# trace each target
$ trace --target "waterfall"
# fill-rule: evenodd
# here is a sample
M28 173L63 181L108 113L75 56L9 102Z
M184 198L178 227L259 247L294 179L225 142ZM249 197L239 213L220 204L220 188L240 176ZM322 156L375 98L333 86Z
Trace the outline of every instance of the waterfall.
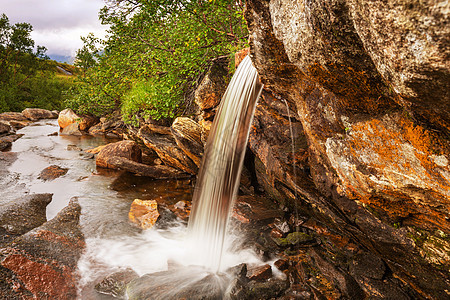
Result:
M192 202L192 209L188 226L188 239L191 255L191 264L202 265L215 272L220 271L221 261L229 216L233 206L238 191L243 161L249 135L249 131L257 101L261 93L263 87L248 55L238 67L223 97L213 123L206 145L201 167L198 176Z

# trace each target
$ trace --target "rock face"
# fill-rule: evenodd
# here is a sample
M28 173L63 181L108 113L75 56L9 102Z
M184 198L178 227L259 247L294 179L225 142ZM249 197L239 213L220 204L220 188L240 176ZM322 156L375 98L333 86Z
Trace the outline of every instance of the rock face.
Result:
M178 146L176 141L169 128L155 130L153 126L144 126L135 134L137 138L143 142L146 147L156 152L162 162L169 166L183 171L190 174L196 174L198 167L186 153Z
M56 114L53 112L48 110L36 108L27 108L21 112L27 118L32 121L36 121L42 119L54 119L58 118L58 114Z
M83 237L79 227L80 208L75 197L55 218L16 239L6 247L1 250L0 259L0 274L2 279L0 283L0 293L4 299L77 299L76 278L77 262L85 245Z
M202 141L202 137L203 129L198 123L191 119L186 117L177 117L171 127L171 131L174 137L177 144L194 163L198 166L200 166L201 158L203 154L204 147Z
M323 253L311 254L322 271L333 265L341 265L335 272L323 273L336 283L343 295L356 296L362 291L367 297L390 294L399 298L445 298L449 296L450 275L446 271L450 265L448 257L450 226L448 208L450 204L450 149L449 145L450 117L448 43L448 8L432 1L372 1L330 0L324 1L248 0L246 15L250 30L251 56L266 88L257 109L250 139L250 147L257 157L256 166L260 181L268 192L284 206L298 206L301 211L317 220L311 228L322 228L323 238L331 243L330 253L344 253L341 262ZM373 261L382 261L374 269L384 274L385 281L379 280L380 274L364 275L357 271L359 256L355 256L355 250L375 256ZM292 148L289 124L291 122L294 141ZM332 237L338 232L341 238Z

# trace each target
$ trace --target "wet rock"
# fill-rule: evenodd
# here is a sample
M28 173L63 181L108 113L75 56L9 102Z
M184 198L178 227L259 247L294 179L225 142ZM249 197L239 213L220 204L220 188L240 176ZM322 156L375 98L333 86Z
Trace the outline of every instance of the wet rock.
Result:
M47 221L46 216L46 207L52 200L52 194L33 194L21 197L12 202L2 206L1 208L0 217L1 244L5 245L5 243L16 237L44 224Z
M77 122L75 122L70 124L66 126L65 126L61 133L61 135L70 135L81 136L82 134L80 130L79 129L79 123Z
M182 178L187 178L192 176L181 171L168 166L162 165L157 165L151 166L141 163L139 163L123 157L114 156L107 159L106 162L109 168L114 169L118 169L127 171L140 176L144 176L153 178L157 179Z
M131 205L129 213L129 220L143 229L149 229L154 226L160 215L158 211L158 203L154 200L145 200L135 199Z
M196 174L198 168L196 164L188 157L184 151L180 149L176 143L175 138L170 134L162 134L152 131L151 127L147 126L143 126L139 131L136 136L144 143L146 147L156 152L160 159L168 166L176 168L188 173L192 174Z
M48 181L53 180L60 177L64 175L68 172L68 169L67 168L63 168L59 166L55 165L52 165L42 170L38 178L44 180L44 181Z
M95 125L91 127L90 127L88 131L90 135L96 136L99 135L104 135L105 132L104 131L102 128L102 123L100 123Z
M248 270L247 264L243 263L242 263L238 265L230 268L226 270L226 273L233 277L234 278L238 278L236 279L246 281L248 280L247 276Z
M201 137L202 135L202 127L198 123L191 119L186 117L177 117L171 127L171 132L175 139L176 143L199 168L204 149Z
M189 268L177 268L166 271L149 274L147 274L131 282L127 285L127 295L129 300L150 299L191 299L195 300L206 299L223 299L224 289L224 283L226 283L226 279L219 275L206 273L204 269L197 270L194 266Z
M126 285L135 279L139 278L138 274L134 270L130 269L125 269L127 270L120 271L112 274L108 276L95 286L95 290L101 294L110 295L116 298L121 299L126 299L125 297L126 289Z
M28 119L32 121L36 121L42 119L54 119L58 118L58 115L48 110L36 108L27 108L21 112Z
M247 272L247 278L251 281L264 281L272 277L272 270L270 265L266 264L266 265L254 267L250 267Z
M58 136L58 132L53 132L53 133L46 135L49 136Z
M210 109L218 105L227 87L228 69L228 58L220 58L215 60L209 69L198 87L195 92L195 102L200 108L202 110Z
M89 131L91 127L99 123L99 119L93 116L86 115L82 115L84 116L81 116L81 119L79 123L79 129L82 131Z
M0 134L9 133L11 131L11 127L8 125L0 122Z
M29 122L29 121L22 113L14 112L3 112L5 113L0 113L0 120L5 121L10 121L25 122Z
M107 146L108 145L103 145L96 147L96 148L85 150L85 152L93 154L98 154L101 150Z
M81 119L80 118L73 110L69 109L65 109L59 113L58 119L58 123L61 129L62 128L66 128L66 127L79 121Z
M228 295L230 299L237 300L251 300L256 299L260 300L267 299L278 299L288 287L288 282L281 280L272 280L264 282L254 282L245 283L235 280L231 285L228 291Z
M0 139L0 151L4 151L10 148L12 144L11 142L3 140L4 139Z
M235 68L237 68L244 58L249 54L250 50L250 48L245 48L235 53Z
M65 148L69 151L81 151L83 150L79 147L75 145L69 144L71 145L69 145Z
M382 279L386 271L386 267L384 263L380 258L369 253L362 253L355 256L350 266L350 274L358 276L362 276L375 279Z
M284 259L278 259L278 260L274 262L274 266L281 271L283 271L287 269L288 269L289 265L289 264L288 260Z
M11 135L4 136L1 138L0 139L1 140L12 143L14 142L23 136L25 134L9 134Z
M67 207L62 210L56 217L16 239L1 251L0 258L0 272L2 280L0 282L0 290L4 299L22 299L26 298L45 299L75 299L77 295L77 263L85 246L84 239L79 226L80 208L76 198L73 198Z
M274 98L270 99L264 94L257 108L250 138L250 147L257 157L259 179L268 193L288 207L301 206L303 201L315 209L309 215L319 214L328 220L326 228L320 235L331 243L330 249L336 253L340 249L353 260L350 253L361 246L383 259L394 274L423 297L438 298L449 297L445 292L450 276L438 270L444 266L440 260L426 261L421 255L425 246L422 242L412 245L408 236L413 228L418 228L428 236L435 236L438 230L447 234L450 230L447 213L442 209L448 206L449 191L448 136L450 129L450 115L448 109L448 64L444 64L445 53L437 50L448 43L448 30L443 24L444 8L432 2L416 3L392 1L373 1L369 3L357 3L353 1L270 1L248 0L246 13L250 34L250 44L252 60L263 82ZM294 155L287 146L290 134L282 131L289 126L289 117L279 109L284 105L289 107L291 121L300 121L302 125L294 136L296 141L303 140L305 145L294 143ZM425 37L433 32L431 41Z
M142 162L142 154L140 149L136 142L127 140L125 141L120 141L115 143L111 143L105 146L98 154L96 158L96 165L100 167L109 168L115 166L108 164L108 160L113 157L121 157L136 162Z

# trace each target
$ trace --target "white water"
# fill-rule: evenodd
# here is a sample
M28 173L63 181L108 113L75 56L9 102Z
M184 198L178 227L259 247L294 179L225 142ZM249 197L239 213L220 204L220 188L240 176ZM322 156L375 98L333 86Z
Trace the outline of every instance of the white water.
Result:
M192 264L205 266L214 272L221 270L221 265L229 215L236 198L250 127L257 101L261 93L263 87L248 55L240 64L223 97L208 138L193 198L193 203L188 228L189 226L188 242L191 253L190 259Z

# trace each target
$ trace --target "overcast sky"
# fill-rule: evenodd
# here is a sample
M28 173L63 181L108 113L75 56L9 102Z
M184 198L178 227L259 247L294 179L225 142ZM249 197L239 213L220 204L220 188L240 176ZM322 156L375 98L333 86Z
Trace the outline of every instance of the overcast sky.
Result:
M74 56L76 50L83 46L79 36L85 36L92 31L97 37L104 37L106 28L100 24L98 17L98 13L100 9L104 4L103 0L0 0L0 14L5 13L8 17L11 24L19 22L25 22L30 23L33 27L32 37L37 45L45 46L48 50L46 54L51 55Z

